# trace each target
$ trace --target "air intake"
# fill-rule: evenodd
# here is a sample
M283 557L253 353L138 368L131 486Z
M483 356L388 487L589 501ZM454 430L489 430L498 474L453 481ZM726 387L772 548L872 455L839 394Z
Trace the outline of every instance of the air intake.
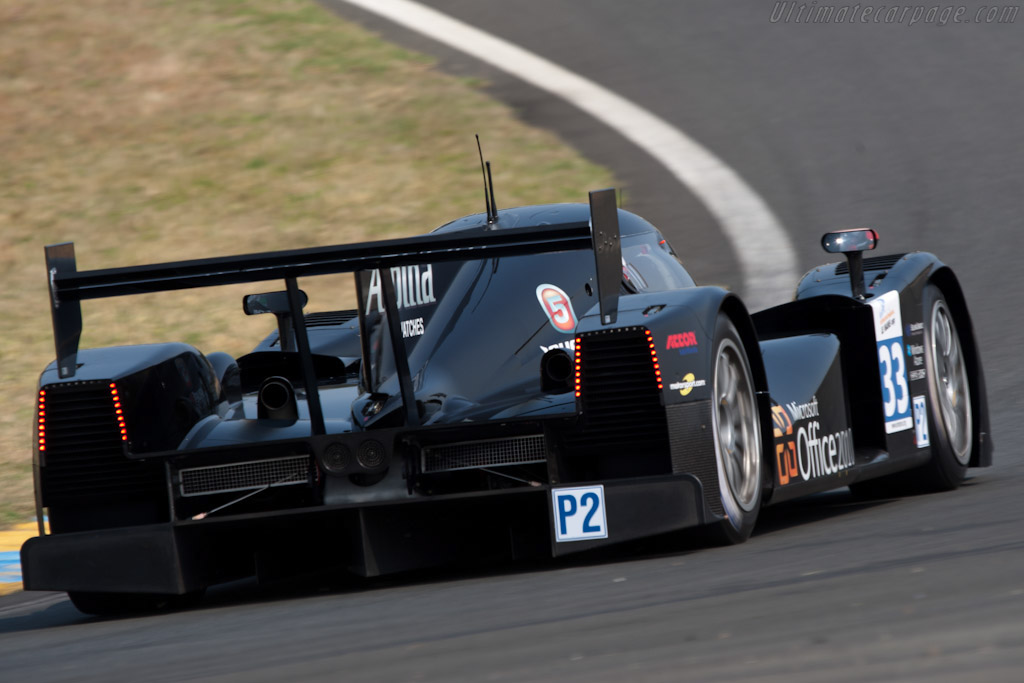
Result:
M906 255L904 254L892 254L882 256L867 258L863 259L863 269L866 271L889 270L901 259ZM835 271L835 275L849 275L849 266L847 261L838 264Z
M184 469L179 472L181 496L185 497L252 490L266 487L270 488L308 483L310 479L311 459L307 454L280 458Z
M306 327L316 327L341 325L349 322L357 316L357 311L351 310L333 311L307 313L304 317Z
M424 448L422 452L421 470L425 473L462 470L507 465L517 465L546 462L545 440L543 435L530 435L509 438L464 442Z

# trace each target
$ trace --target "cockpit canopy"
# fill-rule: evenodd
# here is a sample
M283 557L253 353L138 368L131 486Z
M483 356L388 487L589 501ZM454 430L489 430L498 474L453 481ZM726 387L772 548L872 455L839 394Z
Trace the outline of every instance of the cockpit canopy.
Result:
M401 330L417 401L441 403L457 395L459 404L483 418L542 393L538 369L542 355L552 349L561 348L572 354L576 324L598 304L593 252L581 250L444 263L428 263L388 269L395 286ZM618 210L623 263L621 295L679 289L695 285L661 233L651 224L628 211ZM386 329L379 271L359 273L361 294L370 343L369 392L376 394L398 395L393 353ZM504 209L495 223L488 224L484 213L465 217L438 228L435 232L484 231L589 220L589 208L581 203Z

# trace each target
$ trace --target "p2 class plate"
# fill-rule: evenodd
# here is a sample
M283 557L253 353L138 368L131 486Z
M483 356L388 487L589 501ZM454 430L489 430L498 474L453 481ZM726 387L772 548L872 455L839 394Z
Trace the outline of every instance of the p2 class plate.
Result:
M552 510L556 542L567 542L608 538L608 528L603 484L590 486L559 488L552 489Z

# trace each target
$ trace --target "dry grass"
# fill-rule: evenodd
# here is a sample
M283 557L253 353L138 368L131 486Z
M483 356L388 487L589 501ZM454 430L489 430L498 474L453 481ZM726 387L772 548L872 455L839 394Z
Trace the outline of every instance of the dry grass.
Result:
M509 111L461 81L436 72L429 60L391 46L304 0L79 0L73 2L0 0L0 276L4 288L0 304L0 383L6 403L0 414L0 524L31 515L31 412L37 375L53 357L42 254L43 244L74 240L81 269L335 243L423 232L454 217L482 210L473 132L482 132L487 153L494 163L500 205L585 200L585 190L612 184L609 174L583 160L550 135L524 126ZM220 288L86 303L83 347L171 340L185 340L203 349L245 353L274 322L240 315L240 289ZM336 281L305 284L316 310L343 307L349 297Z

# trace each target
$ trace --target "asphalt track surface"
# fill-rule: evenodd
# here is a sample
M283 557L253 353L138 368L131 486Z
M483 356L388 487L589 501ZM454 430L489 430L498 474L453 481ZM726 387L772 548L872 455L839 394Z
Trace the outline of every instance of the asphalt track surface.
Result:
M870 503L857 502L843 491L764 511L756 536L740 547L717 549L637 549L588 563L536 565L483 572L427 574L350 588L328 580L266 588L242 584L212 592L202 609L114 621L85 618L58 595L29 593L0 600L0 680L240 680L428 680L1019 681L1024 670L1024 560L1020 340L1024 334L1021 271L1024 125L1024 16L1012 25L813 25L769 22L773 2L613 2L434 0L428 4L530 49L636 101L681 128L731 165L765 198L789 232L804 269L823 261L817 241L824 230L865 225L880 230L883 251L931 250L956 269L971 306L987 374L997 461L955 492ZM699 203L614 133L533 89L359 11L339 11L403 44L439 55L446 70L488 77L492 90L531 122L551 128L617 173L627 187L627 206L664 228L699 281L733 283L737 258Z

